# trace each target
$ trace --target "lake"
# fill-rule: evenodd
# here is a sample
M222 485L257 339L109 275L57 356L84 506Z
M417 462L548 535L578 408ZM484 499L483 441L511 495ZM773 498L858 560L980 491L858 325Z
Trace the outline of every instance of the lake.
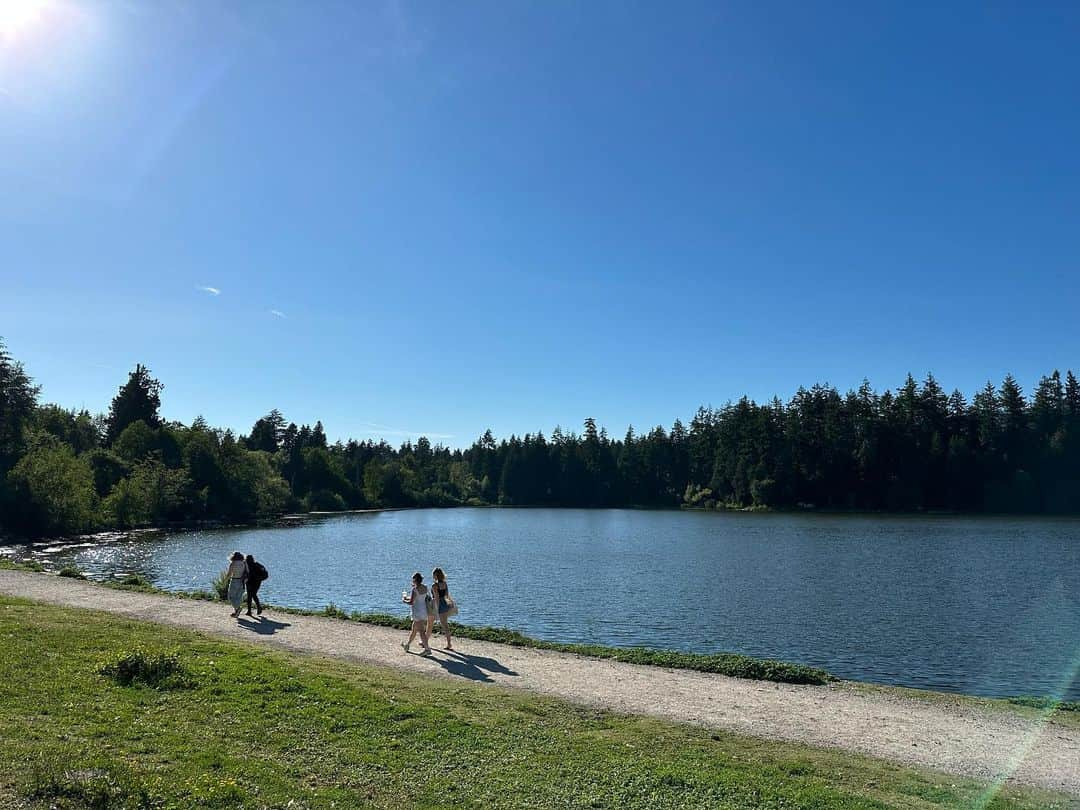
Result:
M206 588L234 548L256 555L272 572L262 592L271 603L318 610L331 601L344 609L406 614L399 597L413 571L444 567L465 623L509 627L542 639L710 652L731 651L821 666L843 678L990 696L1051 695L1080 700L1080 680L1073 682L1080 656L1080 519L758 514L620 510L448 509L346 515L301 521L290 527L164 533L106 543L18 547L15 556L33 556L52 567L71 563L96 579L137 571L168 590Z

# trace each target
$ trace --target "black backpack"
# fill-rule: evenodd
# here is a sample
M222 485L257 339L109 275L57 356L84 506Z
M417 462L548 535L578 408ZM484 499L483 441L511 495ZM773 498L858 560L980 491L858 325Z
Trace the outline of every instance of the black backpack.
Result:
M266 567L261 562L255 562L252 567L255 579L259 582L269 579L270 575Z

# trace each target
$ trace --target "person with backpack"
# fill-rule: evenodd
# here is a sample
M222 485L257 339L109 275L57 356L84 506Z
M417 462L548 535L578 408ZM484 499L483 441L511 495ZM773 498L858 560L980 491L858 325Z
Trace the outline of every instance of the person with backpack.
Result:
M247 596L247 610L246 615L252 616L252 601L254 601L257 611L257 615L261 615L263 610L258 595L259 588L264 581L269 578L269 573L266 567L261 563L256 561L252 554L247 554L246 561L248 574L246 582Z

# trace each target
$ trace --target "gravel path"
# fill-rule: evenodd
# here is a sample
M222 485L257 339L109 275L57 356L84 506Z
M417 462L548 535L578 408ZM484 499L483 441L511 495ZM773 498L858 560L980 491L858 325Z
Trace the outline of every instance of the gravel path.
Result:
M432 659L403 653L405 632L331 619L266 612L261 622L231 619L222 604L113 590L81 581L0 569L0 593L65 606L94 609L294 651L332 656L454 679L466 679L526 690L623 713L646 715L722 729L748 735L840 749L988 781L1006 777L1015 782L1080 795L1080 727L1052 721L1041 723L1017 711L960 699L919 699L888 690L862 690L851 684L799 686L728 678L716 675L628 664L462 639L455 654L438 650Z

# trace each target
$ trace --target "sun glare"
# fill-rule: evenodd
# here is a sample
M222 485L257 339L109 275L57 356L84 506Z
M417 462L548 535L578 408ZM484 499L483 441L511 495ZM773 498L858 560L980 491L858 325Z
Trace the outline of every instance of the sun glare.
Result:
M0 0L0 40L13 39L31 27L40 19L48 4L49 0Z

